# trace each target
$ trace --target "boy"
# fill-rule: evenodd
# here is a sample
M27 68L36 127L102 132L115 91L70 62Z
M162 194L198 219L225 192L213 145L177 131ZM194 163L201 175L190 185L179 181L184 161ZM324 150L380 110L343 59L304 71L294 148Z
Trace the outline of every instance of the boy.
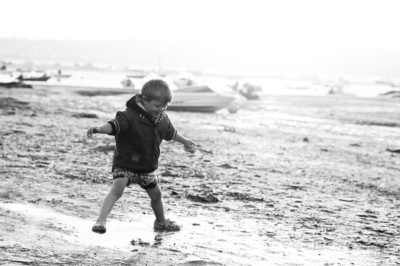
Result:
M186 151L193 153L196 151L195 144L192 140L186 138L179 134L170 121L165 112L168 105L172 100L172 92L166 82L160 79L152 79L145 83L141 89L141 93L134 96L126 103L127 108L124 112L118 111L115 118L100 126L90 128L87 132L87 137L92 138L93 134L107 134L115 136L116 144L116 148L114 153L112 169L113 179L113 184L110 191L103 201L98 218L91 230L97 233L106 233L106 220L113 207L117 200L121 197L126 186L136 183L140 185L147 193L151 199L151 206L154 212L156 219L154 223L154 229L161 230L177 231L181 228L176 223L165 218L161 191L155 171L158 167L158 160L160 153L160 145L163 140L169 141L174 140L183 144Z

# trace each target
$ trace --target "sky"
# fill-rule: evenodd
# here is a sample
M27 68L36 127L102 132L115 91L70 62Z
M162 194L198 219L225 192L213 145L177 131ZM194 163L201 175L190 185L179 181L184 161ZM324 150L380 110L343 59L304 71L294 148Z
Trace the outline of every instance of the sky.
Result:
M199 46L220 51L233 51L242 56L257 59L268 60L274 64L290 64L290 62L317 64L320 58L333 60L338 56L344 56L355 51L373 49L386 49L400 51L400 33L398 35L400 0L278 0L274 1L264 0L147 0L139 1L127 0L0 0L3 12L0 18L0 37L13 37L41 39L81 39L90 40L113 39L140 39L161 42L165 41L181 43L189 40Z

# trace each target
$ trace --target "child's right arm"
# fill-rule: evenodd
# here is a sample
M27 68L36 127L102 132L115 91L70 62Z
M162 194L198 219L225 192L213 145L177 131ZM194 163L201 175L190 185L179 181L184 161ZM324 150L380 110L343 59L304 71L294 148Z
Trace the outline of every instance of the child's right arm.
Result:
M106 123L100 126L92 127L87 131L87 136L90 138L94 137L93 136L93 134L111 134L113 131L113 129L110 123Z

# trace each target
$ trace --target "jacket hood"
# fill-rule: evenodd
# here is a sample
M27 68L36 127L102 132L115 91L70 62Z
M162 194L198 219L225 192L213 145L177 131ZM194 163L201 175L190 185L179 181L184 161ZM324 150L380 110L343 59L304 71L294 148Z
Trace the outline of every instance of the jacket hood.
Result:
M150 115L137 104L137 101L140 100L140 95L138 94L136 94L126 102L126 107L129 108L130 108L142 115L153 125L155 125L155 123Z
M137 101L136 103L138 97L141 97L139 96L141 95L137 94L135 95L129 99L126 103L126 107L132 108L136 108L138 107L140 108L137 103Z

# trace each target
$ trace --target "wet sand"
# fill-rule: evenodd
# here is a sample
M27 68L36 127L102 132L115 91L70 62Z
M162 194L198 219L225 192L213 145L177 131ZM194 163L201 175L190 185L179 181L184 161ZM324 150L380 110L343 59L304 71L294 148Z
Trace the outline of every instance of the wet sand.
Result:
M1 135L2 153L0 187L0 253L0 264L21 265L56 265L60 264L81 265L398 265L400 250L399 224L400 188L399 176L400 164L400 98L361 98L343 95L309 96L264 96L261 101L249 101L235 114L230 114L225 110L211 114L183 112L167 112L176 128L201 146L195 155L186 154L179 143L163 142L159 170L167 216L183 225L180 233L154 232L152 226L154 219L147 195L138 187L129 187L111 213L106 234L100 235L91 232L91 226L96 218L100 204L110 187L110 168L114 144L113 137L96 135L94 139L87 139L85 135L87 128L112 118L117 110L123 109L129 95L101 96L88 97L57 87L44 87L39 89L0 89Z

